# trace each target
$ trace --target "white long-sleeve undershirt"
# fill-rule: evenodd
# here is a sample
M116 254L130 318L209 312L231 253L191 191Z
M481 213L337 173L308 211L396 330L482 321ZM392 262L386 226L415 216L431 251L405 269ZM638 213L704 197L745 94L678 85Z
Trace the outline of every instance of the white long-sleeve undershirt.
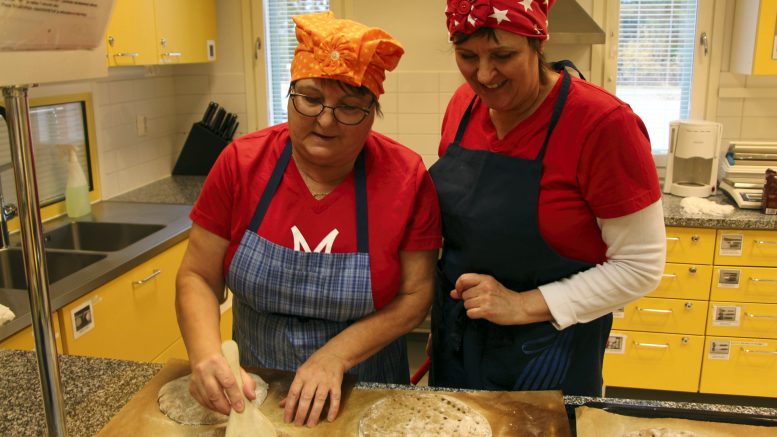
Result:
M596 219L602 234L602 238L607 247L607 261L592 268L564 279L539 287L554 319L554 324L559 330L574 324L588 322L620 308L652 291L658 286L663 273L666 254L666 242L662 202L659 200L644 209L622 217L607 219Z

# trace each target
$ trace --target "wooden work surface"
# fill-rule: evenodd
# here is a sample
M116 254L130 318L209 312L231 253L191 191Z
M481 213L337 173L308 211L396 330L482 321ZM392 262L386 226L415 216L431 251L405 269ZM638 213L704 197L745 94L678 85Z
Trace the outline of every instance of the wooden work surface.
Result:
M424 390L423 393L439 393L459 399L481 413L490 423L494 436L567 436L571 435L561 393L553 391L539 392L455 392ZM128 436L134 437L147 435L177 437L219 437L224 435L226 424L197 426L177 424L160 412L157 401L157 394L165 383L189 373L188 361L171 360L119 412L97 435L103 437ZM333 423L323 421L313 428L299 427L283 423L283 411L277 404L286 394L293 378L293 372L264 369L247 369L262 377L269 385L268 397L260 409L273 423L281 436L358 436L358 423L363 414L375 401L403 390L354 388L352 379L347 380L344 387L340 414Z

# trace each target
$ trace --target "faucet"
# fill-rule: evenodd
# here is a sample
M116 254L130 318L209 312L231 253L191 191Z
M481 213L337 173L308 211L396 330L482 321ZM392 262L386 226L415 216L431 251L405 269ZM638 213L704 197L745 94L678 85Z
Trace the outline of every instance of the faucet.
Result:
M7 204L5 203L2 190L2 183L0 179L0 247L5 248L10 247L10 240L8 226L8 221L17 216L17 206L11 203ZM0 175L7 170L13 169L12 161L7 163L0 165Z

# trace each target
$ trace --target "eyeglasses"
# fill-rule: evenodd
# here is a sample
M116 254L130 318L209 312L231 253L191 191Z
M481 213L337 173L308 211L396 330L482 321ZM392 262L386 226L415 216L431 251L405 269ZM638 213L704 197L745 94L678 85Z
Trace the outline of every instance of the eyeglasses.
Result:
M346 125L359 125L369 114L371 109L375 103L374 99L367 108L349 105L341 105L331 106L323 104L322 99L318 97L314 97L294 92L289 92L293 106L298 113L307 117L317 117L321 115L326 107L331 109L336 120L340 123Z

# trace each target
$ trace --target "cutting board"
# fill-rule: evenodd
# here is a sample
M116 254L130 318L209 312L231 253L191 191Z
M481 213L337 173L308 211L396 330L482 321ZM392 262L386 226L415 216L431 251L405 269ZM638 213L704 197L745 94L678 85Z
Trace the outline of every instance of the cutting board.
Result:
M494 436L567 436L571 435L561 393L556 391L531 392L456 392L424 390L425 393L439 393L459 399L482 414L491 424ZM147 435L177 437L219 437L224 435L226 424L196 426L179 424L166 417L158 408L157 394L165 383L190 373L188 362L179 360L170 360L119 412L99 433L99 437L129 436L134 437ZM294 376L292 372L249 368L248 370L261 376L269 385L268 396L260 410L272 421L281 436L358 436L358 423L365 411L375 402L383 398L397 393L402 390L354 388L352 378L345 381L340 415L333 423L323 421L313 428L299 427L283 423L283 410L277 405L286 394Z

